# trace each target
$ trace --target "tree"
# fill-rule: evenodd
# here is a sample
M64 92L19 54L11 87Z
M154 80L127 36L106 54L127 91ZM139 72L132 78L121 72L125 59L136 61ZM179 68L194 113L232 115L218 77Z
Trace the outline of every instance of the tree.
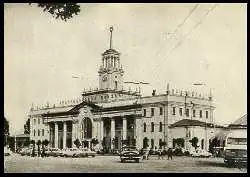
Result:
M94 146L98 144L99 143L98 139L94 138L92 138L91 142Z
M48 146L49 142L46 138L42 143L43 143L44 146Z
M4 146L8 144L9 128L9 122L5 117L4 115Z
M33 145L35 145L35 142L36 141L32 140L29 142Z
M184 139L182 138L177 138L175 141L178 147L184 147Z
M214 147L219 147L220 146L220 142L217 137L213 138L209 143L209 152L213 153L214 151Z
M24 127L24 134L30 134L30 119L28 119L25 124Z
M198 138L196 137L194 137L189 141L195 149L199 146L197 146L198 142Z
M38 151L38 155L39 157L41 153L40 146L42 144L41 140L39 140L37 141Z
M28 139L27 138L24 142L24 146L29 146L30 144L30 140Z
M165 147L167 143L165 141L161 141L163 142L160 142L159 146L160 144L160 148L163 146L165 150Z
M79 140L80 139L76 139L74 142L75 145L78 149L81 145L81 144Z
M77 16L80 11L80 5L77 4L79 3L37 3L38 7L42 8L43 10L48 12L54 17L57 19L60 17L61 20L67 21L67 19L71 19L75 13ZM28 3L31 4L33 3Z
M32 157L36 156L35 155L35 142L36 141L32 140L30 141L33 146L32 151Z
M85 139L82 143L84 147L87 147L88 145L88 141L86 140Z

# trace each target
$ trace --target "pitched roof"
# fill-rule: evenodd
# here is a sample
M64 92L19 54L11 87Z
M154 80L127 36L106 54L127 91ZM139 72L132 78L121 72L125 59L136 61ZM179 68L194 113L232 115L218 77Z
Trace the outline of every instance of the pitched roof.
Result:
M100 107L93 103L89 102L86 102L84 101L80 103L81 104L75 105L72 109L72 106L70 110L68 110L57 112L48 112L41 115L44 117L50 117L64 115L72 115L77 114L79 113L79 109L80 109L84 106L86 105L92 107L94 109L100 109Z
M229 128L236 127L247 127L247 114L245 114L245 115L238 119L234 122L228 126Z
M213 124L199 121L199 120L183 119L181 120L176 122L170 125L170 127L175 127L190 126L201 126L205 127L206 126L211 126L209 127L213 126Z

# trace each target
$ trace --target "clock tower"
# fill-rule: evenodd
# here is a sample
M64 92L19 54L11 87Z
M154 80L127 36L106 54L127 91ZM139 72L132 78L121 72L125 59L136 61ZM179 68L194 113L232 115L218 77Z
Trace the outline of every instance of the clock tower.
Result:
M123 80L123 76L124 72L120 63L120 53L113 49L112 46L112 37L113 27L110 27L110 48L103 53L102 56L102 62L99 71L98 70L99 76L99 89L106 90L122 90Z

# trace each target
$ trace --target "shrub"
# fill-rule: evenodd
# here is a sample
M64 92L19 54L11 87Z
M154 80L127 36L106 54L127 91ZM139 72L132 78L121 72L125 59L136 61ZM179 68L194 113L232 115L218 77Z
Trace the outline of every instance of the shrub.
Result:
M189 156L190 154L190 152L189 151L185 151L184 154L185 156Z
M76 139L74 142L75 145L78 149L81 145L81 144L79 140L80 139Z
M183 156L184 154L181 148L176 148L173 153L175 156Z
M193 137L190 141L190 143L191 143L193 147L195 147L196 150L198 146L197 147L198 142L198 138L197 137Z

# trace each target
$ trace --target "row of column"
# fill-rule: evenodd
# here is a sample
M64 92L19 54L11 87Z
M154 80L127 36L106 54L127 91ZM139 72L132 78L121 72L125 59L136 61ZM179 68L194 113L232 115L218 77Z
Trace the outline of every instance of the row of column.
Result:
M123 127L122 128L122 138L125 139L127 138L127 119L124 117L123 116L122 123ZM111 141L114 137L115 139L115 119L111 119L111 131L110 129L111 135ZM103 119L101 122L100 120L100 125L99 129L100 131L99 130L100 134L100 140L102 140L104 136L104 124ZM111 148L113 148L113 143L111 143Z
M103 67L107 67L106 68L110 66L113 67L119 67L120 65L120 61L119 57L114 57L110 59L106 57L104 58L103 59Z
M66 122L63 122L63 148L66 148L67 132L67 126ZM54 131L55 135L54 138L55 136L55 148L58 148L58 143L59 139L58 134L58 122L55 122L55 133ZM73 138L72 139L73 141Z

